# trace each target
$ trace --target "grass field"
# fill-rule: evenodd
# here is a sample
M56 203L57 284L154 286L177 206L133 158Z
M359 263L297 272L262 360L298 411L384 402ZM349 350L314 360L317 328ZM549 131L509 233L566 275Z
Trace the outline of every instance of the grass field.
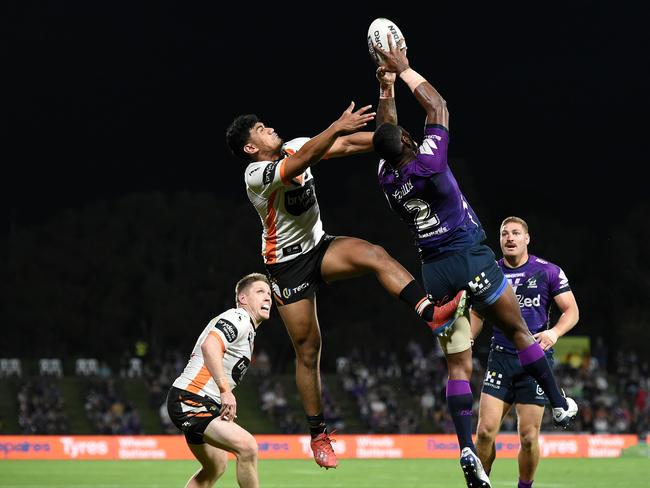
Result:
M337 470L326 471L317 467L312 461L292 460L260 460L260 485L266 488L400 488L466 487L456 460L343 460ZM190 461L5 461L0 461L0 488L50 487L61 488L171 488L182 487L198 465ZM541 462L535 488L599 488L640 488L649 486L650 459L635 456L616 459L546 459ZM502 460L497 462L491 477L494 488L516 487L516 460ZM226 473L216 486L237 487L232 462Z

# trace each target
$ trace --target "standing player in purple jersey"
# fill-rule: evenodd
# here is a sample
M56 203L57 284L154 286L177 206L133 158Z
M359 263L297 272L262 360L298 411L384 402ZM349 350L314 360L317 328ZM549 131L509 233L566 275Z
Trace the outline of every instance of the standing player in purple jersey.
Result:
M381 158L378 178L390 206L408 226L413 235L421 257L424 285L434 302L452 296L460 289L466 289L474 308L492 323L498 325L515 347L523 368L536 379L550 398L555 423L565 426L577 413L577 406L573 400L564 397L557 384L543 350L530 333L522 316L513 290L497 265L493 251L482 242L486 237L480 222L461 191L448 165L447 156L449 117L445 101L426 79L410 68L405 48L393 45L392 38L388 36L389 51L376 50L382 59L377 74L380 84L380 97L376 119L377 128L373 137L374 148ZM449 374L447 393L448 406L455 426L461 449L461 464L469 487L490 487L472 440L472 410L473 398L469 382L472 370L469 322L458 320L450 330L438 329L438 336L448 334L440 340L447 359ZM394 88L395 77L392 72L407 84L426 113L426 123L423 142L419 147L410 134L397 123Z
M496 456L495 438L499 431L502 420L514 404L516 409L520 441L519 462L519 488L531 488L539 459L539 437L544 410L548 400L534 378L523 369L517 360L516 349L496 325L493 329L492 342L485 379L481 395L477 436L477 452L485 468L489 472ZM504 257L497 262L514 289L524 318L533 336L545 351L549 362L553 362L552 347L558 339L575 326L579 317L578 306L563 270L558 266L528 253L530 239L527 223L521 218L512 216L505 218L501 225L500 245ZM471 312L472 337L476 337L483 326L483 320L477 313ZM552 303L556 304L561 314L554 326L550 329L550 310Z

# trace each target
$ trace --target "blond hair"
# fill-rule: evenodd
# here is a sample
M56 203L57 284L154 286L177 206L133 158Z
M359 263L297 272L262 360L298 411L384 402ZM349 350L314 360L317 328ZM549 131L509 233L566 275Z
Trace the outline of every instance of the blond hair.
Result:
M525 233L529 233L528 226L528 225L525 220L519 217L515 216L510 216L505 218L502 222L500 226L500 230L501 229L507 224L512 222L520 224L523 228L525 232Z
M238 281L235 287L235 301L237 306L239 306L239 297L241 293L245 293L250 286L255 282L260 281L266 283L270 288L270 283L266 275L259 273L250 273L242 278Z

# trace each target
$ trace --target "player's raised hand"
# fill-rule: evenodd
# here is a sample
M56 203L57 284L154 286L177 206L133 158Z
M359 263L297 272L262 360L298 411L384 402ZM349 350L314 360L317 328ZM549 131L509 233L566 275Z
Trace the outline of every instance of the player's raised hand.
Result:
M219 418L225 421L233 421L236 417L236 411L237 407L236 403L236 399L232 391L225 391L221 393L221 408Z
M337 132L341 135L351 134L360 130L373 120L376 114L375 112L368 112L373 105L367 105L353 112L355 105L353 100L346 110L342 114L333 124Z
M382 87L389 87L395 84L396 78L396 73L387 70L385 66L379 66L376 71L376 76Z
M398 74L409 68L409 61L406 55L405 39L401 39L395 46L391 35L389 34L387 38L389 50L386 51L376 46L375 49L380 60L380 67L384 67L386 71L393 72Z

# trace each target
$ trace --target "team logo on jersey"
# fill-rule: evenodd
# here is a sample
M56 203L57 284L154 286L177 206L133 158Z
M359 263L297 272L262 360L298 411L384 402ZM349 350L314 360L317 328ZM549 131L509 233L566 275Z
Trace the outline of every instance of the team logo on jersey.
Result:
M263 179L263 183L266 185L270 183L273 179L275 173L275 169L278 164L279 164L279 160L274 162L270 163L264 168Z
M472 281L468 282L468 285L473 293L476 295L481 295L491 287L491 283L483 271L481 274L475 277Z
M231 343L235 341L238 335L237 329L232 323L225 319L219 319L214 327L222 332L229 343Z
M300 216L312 207L316 202L315 185L314 185L313 179L308 181L301 187L290 191L286 191L284 197L285 208L290 215Z

